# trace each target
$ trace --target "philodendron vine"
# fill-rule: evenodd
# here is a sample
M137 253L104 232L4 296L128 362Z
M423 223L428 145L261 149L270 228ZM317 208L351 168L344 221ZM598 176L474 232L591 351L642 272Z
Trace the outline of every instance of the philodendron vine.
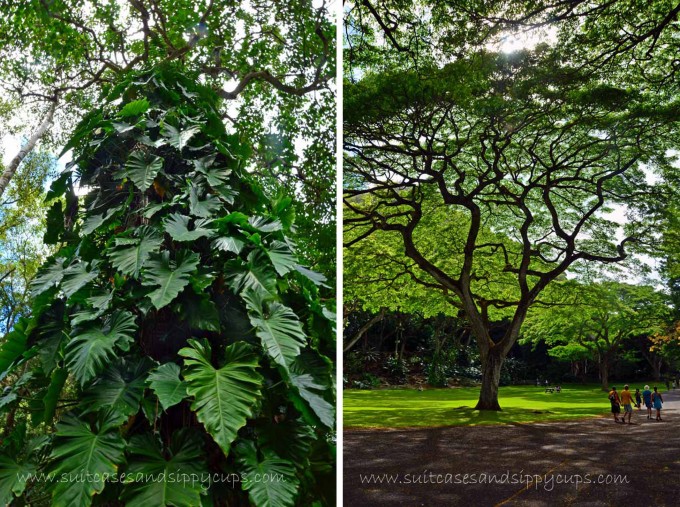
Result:
M334 502L334 385L331 359L334 349L334 303L322 276L298 264L295 252L293 214L290 197L265 195L248 170L247 145L225 131L215 93L179 72L165 67L133 76L110 91L105 108L87 115L64 150L73 150L73 160L51 188L46 241L58 248L32 284L33 314L17 325L0 350L0 373L17 378L0 400L1 409L12 416L1 448L0 503L13 500L69 506L91 505L254 505L258 506L321 505ZM33 482L22 479L21 471L87 478L79 480ZM20 421L21 410L30 410L32 430Z

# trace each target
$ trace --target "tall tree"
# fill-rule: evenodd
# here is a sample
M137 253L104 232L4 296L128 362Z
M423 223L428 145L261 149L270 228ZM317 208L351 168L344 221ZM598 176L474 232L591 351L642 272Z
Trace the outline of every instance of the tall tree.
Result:
M572 267L584 263L617 263L628 257L630 248L650 241L666 189L662 181L648 183L646 174L652 171L660 177L669 164L666 141L676 135L675 115L680 106L675 98L616 87L614 74L607 83L591 72L563 64L544 46L511 54L496 54L481 50L440 66L424 61L418 69L365 72L357 83L345 82L345 170L349 175L345 196L346 225L354 231L346 246L350 248L378 231L389 231L398 237L406 256L420 269L422 285L453 295L462 307L477 341L484 371L478 409L499 410L497 394L501 363L517 339L528 310L546 288ZM458 233L424 239L428 214L433 208L449 210L449 218L465 230L460 261L444 263L427 250L433 241L441 250L452 249ZM475 264L487 251L503 257L504 268L487 273L491 278L512 276L514 290L508 296L490 300L480 293ZM491 339L486 311L490 307L513 309L509 327L501 340ZM620 225L610 214L614 205L626 208L628 221L621 237L616 235ZM484 239L483 226L512 239L513 245Z

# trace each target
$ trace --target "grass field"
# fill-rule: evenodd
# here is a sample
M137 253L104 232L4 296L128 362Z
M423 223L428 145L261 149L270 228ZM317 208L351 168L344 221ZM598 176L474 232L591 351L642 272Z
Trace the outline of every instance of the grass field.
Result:
M521 423L599 416L609 414L610 406L606 393L602 391L599 384L571 384L562 386L562 392L550 394L535 386L509 386L500 388L499 402L503 410L499 412L474 411L480 388L456 388L432 389L421 391L409 389L363 390L344 390L344 428L389 428ZM633 392L637 385L630 385Z

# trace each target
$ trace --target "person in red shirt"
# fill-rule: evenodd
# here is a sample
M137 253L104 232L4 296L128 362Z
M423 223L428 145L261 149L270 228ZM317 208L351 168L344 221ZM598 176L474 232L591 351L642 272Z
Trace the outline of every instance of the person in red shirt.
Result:
M621 401L618 392L616 391L616 387L612 387L612 389L609 393L609 399L611 403L611 411L614 416L615 422L619 422L620 407Z

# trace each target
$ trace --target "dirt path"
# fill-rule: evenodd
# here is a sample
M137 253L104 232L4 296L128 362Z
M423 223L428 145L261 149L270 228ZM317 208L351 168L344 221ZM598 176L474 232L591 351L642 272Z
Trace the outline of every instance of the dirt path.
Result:
M663 422L647 421L645 411L635 411L632 425L617 424L611 419L590 419L576 421L492 426L436 428L404 430L345 430L344 435L344 504L350 506L509 506L584 506L595 507L615 505L632 506L644 505L667 506L680 505L680 391L676 390L664 395ZM540 480L526 484L529 476L540 476ZM616 480L618 484L599 484L595 482ZM578 479L592 483L575 485ZM489 483L492 475L499 482Z

